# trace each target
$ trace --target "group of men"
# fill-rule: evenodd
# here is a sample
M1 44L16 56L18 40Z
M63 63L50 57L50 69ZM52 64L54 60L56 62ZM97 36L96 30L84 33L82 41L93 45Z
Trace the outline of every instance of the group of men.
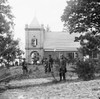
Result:
M66 66L66 59L62 54L58 60L58 66L59 70L58 68L59 72L60 81L65 80L66 80L66 79L65 75L67 71ZM44 59L45 73L50 72L52 72L53 68L52 70L53 67L53 64L55 64L55 62L53 58L52 58L50 54L47 60L47 58Z
M66 59L62 54L58 60L58 65L59 69L58 67L59 73L60 81L65 80L66 80L66 76L65 75L67 71L66 66ZM44 62L45 69L45 73L50 72L48 73L52 72L53 68L53 64L55 64L55 62L51 55L50 54L48 58L49 59L45 58L43 64ZM25 60L25 58L22 63L23 74L29 73L28 72L27 64Z

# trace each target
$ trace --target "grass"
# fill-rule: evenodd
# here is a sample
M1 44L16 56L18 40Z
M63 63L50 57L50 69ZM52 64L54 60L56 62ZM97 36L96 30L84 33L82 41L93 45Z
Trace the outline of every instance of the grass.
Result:
M12 80L17 80L30 79L42 78L46 78L50 77L53 78L51 73L45 73L43 65L35 66L37 65L32 66L34 65L29 65L28 67L29 73L25 75L23 75L23 74L21 66L14 68L11 67L12 76L6 79L5 82L8 82ZM71 79L72 77L74 74L74 73L68 70L66 74L67 77L68 75ZM55 67L54 72L55 72L54 75L57 79L59 76L58 72ZM4 78L9 75L11 74L6 74L1 77ZM100 79L100 76L99 76L97 77L96 78L96 79ZM72 80L69 79L68 81L70 82ZM15 73L17 74L14 74Z

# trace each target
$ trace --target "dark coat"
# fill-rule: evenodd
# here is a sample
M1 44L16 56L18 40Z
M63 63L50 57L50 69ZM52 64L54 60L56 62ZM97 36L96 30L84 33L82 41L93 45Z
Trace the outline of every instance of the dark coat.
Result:
M54 61L53 58L49 58L48 62L52 65Z
M62 71L63 73L67 72L66 65L66 60L64 58L60 58L62 59L59 59L59 70L60 74Z
M25 61L22 62L22 67L23 69L27 69L27 65Z

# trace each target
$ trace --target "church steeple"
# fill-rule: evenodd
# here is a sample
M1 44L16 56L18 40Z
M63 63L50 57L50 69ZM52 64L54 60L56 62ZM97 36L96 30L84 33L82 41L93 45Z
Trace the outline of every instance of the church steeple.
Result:
M36 17L34 17L30 25L29 24L29 28L39 28L40 30L41 27Z

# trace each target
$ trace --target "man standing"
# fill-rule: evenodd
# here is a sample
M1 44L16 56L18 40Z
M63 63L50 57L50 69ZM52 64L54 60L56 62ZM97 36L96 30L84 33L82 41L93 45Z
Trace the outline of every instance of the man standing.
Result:
M60 56L59 65L59 72L60 80L61 82L63 77L63 80L66 80L65 74L67 70L66 69L66 61L63 55Z
M51 72L51 70L53 67L53 57L52 59L51 55L49 55L48 64L48 72Z
M29 73L28 72L27 65L25 60L24 58L22 64L23 74Z
M48 61L46 57L44 60L44 61L45 73L47 73L48 67Z

